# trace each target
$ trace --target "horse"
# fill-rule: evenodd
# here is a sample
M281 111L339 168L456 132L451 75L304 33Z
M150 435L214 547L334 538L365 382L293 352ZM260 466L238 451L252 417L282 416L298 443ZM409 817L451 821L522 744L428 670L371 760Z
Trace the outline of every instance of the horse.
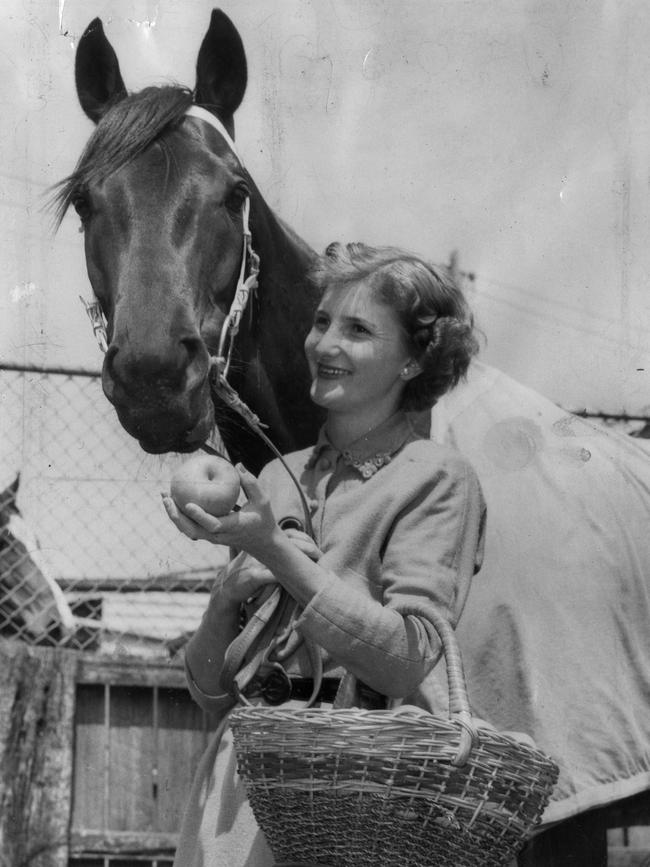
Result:
M202 447L215 422L229 454L255 472L272 456L212 386L214 369L225 370L241 399L268 427L268 436L283 451L313 443L322 420L308 399L308 377L301 347L316 301L306 275L315 253L269 209L236 152L233 120L247 87L246 57L240 35L226 14L214 9L197 58L195 88L162 87L127 93L116 54L96 18L79 40L74 64L80 107L96 125L73 173L60 184L57 200L59 220L72 205L81 218L89 279L97 299L94 325L107 330L102 385L123 426L148 452L190 452ZM650 789L649 641L650 473L646 454L632 440L600 429L568 413L493 368L476 361L465 382L440 401L424 422L433 438L456 445L476 467L489 504L485 559L457 628L474 713L502 729L525 731L560 764L560 779L543 821L552 827L524 850L520 864L591 866L606 864L606 842L600 813L598 833L593 833L593 813ZM249 210L252 245L259 259L258 284L246 309L232 307L256 269L247 239ZM235 321L237 329L224 342L224 330Z
M40 553L37 540L22 517L17 505L20 477L19 473L13 482L0 493L0 635L9 638L19 638L33 645L46 646L59 646L72 636L75 628L75 621L62 590L49 573Z

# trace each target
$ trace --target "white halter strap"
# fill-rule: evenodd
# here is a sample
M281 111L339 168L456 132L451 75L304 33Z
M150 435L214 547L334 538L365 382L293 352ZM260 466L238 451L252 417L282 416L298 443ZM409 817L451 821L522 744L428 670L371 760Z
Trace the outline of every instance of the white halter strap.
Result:
M239 161L243 167L243 161L239 154L234 141L221 121L214 115L205 109L196 105L191 105L185 113L186 116L195 117L204 121L210 125L219 132Z
M234 338L238 333L243 313L249 301L250 294L257 286L257 276L259 272L259 259L252 248L252 239L249 224L250 200L247 195L242 206L242 218L243 246L239 278L231 306L222 326L217 356L215 362L221 375L226 379L229 369ZM243 167L243 161L238 152L234 141L219 118L200 106L192 105L186 112L186 116L197 118L207 123L220 133ZM246 276L247 265L250 265L249 276Z

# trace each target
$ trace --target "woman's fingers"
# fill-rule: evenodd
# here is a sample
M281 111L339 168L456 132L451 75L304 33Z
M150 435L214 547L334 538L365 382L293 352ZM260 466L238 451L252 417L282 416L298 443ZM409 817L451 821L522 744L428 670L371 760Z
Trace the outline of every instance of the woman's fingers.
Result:
M170 519L178 529L186 535L190 535L193 531L192 522L180 511L171 497L163 494L162 499L163 505Z
M284 531L289 539L304 553L312 559L316 561L320 558L321 552L315 542L309 534L295 529L288 529Z
M215 535L219 521L195 504L188 504L182 512L171 497L163 494L162 499L164 507L170 519L179 531L194 541L201 539L216 542Z
M222 521L209 513L194 503L187 503L184 509L184 514L208 533L213 534L219 531L222 527Z
M241 487L250 503L256 505L265 503L267 498L265 494L259 485L257 478L251 473L241 463L237 463L236 468L240 476Z
M218 588L217 592L225 592L230 597L241 603L253 597L257 596L264 587L276 583L276 579L270 571L260 563L255 561L238 569L227 572L223 577Z

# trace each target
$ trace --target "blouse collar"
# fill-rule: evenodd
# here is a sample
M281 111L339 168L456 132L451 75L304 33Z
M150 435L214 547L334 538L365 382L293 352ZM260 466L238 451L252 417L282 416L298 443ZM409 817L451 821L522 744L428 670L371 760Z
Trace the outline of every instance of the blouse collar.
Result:
M357 439L341 452L333 446L328 438L324 425L320 430L317 442L313 449L307 465L310 469L315 465L320 455L326 450L331 450L342 457L343 463L352 467L365 479L370 478L382 467L391 461L392 457L413 435L412 423L404 412L398 411L379 425Z

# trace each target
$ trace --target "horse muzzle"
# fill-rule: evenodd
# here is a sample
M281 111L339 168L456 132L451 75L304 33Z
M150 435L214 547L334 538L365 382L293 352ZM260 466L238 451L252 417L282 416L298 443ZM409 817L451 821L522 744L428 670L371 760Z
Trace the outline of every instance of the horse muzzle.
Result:
M214 413L209 381L210 358L205 345L198 339L191 338L168 345L164 353L136 351L131 347L112 342L106 353L102 375L102 384L105 395L115 408L121 425L132 436L138 440L144 451L154 454L170 452L190 452L196 450L210 434L214 425Z
M105 395L115 408L120 423L127 433L137 439L143 451L153 454L176 452L188 453L197 450L210 435L214 426L214 409L207 377L189 392L173 390L154 382L143 382L131 385L131 389L117 388L104 373L103 386Z
M115 405L119 421L124 429L139 442L140 447L149 454L163 454L171 452L188 453L195 451L209 438L214 426L214 413L212 404L209 400L197 418L182 412L162 409L157 412L144 412Z

